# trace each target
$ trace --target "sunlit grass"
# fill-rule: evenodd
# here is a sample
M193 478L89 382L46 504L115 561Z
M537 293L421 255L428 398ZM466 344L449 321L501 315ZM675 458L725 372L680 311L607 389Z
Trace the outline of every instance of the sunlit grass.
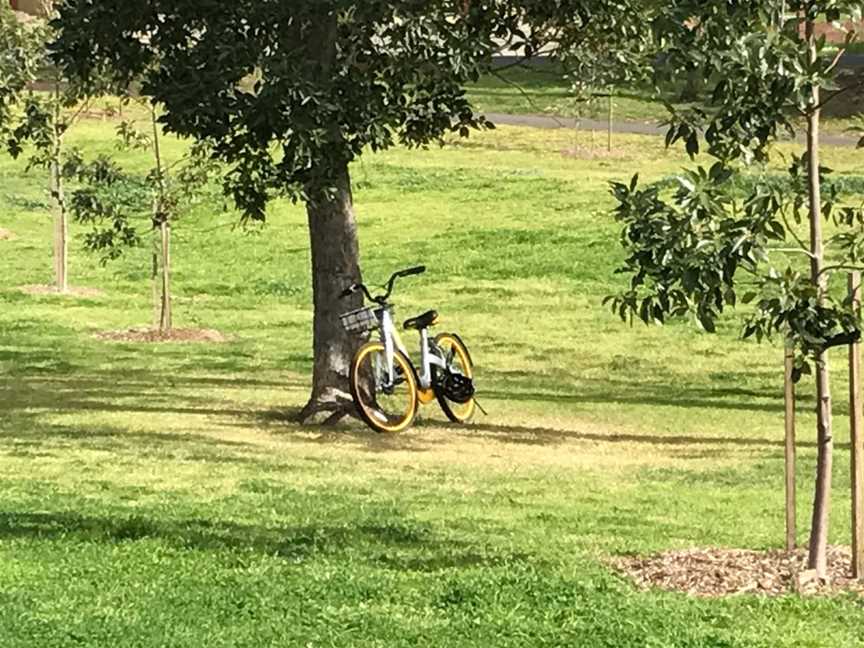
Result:
M365 278L382 282L394 269L425 262L428 274L399 283L395 299L402 318L433 307L442 312L442 329L462 332L477 361L481 404L490 412L468 428L453 428L435 408L426 409L414 429L397 436L377 436L354 421L334 430L296 426L289 419L307 396L311 349L308 237L302 208L277 201L262 233L234 229L238 217L210 204L185 217L175 228L176 324L214 328L229 336L227 344L153 345L100 342L93 333L148 324L151 312L145 249L103 268L80 249L81 227L74 228L72 284L103 289L103 297L24 296L16 286L50 281L51 224L44 206L44 177L18 163L0 160L0 225L18 236L0 243L0 631L3 646L317 645L856 646L860 639L860 602L852 598L700 601L678 594L642 593L611 572L604 561L615 554L707 545L765 548L783 544L781 350L738 340L740 316L726 317L713 337L684 322L661 328L629 327L600 306L602 298L623 285L614 270L622 259L606 183L639 173L648 180L667 177L689 162L656 139L618 135L613 157L573 158L569 133L501 128L446 148L370 156L352 168ZM835 361L837 465L832 540L848 543L848 471L842 353ZM800 536L805 538L814 453L811 383L803 382L800 406ZM109 151L113 122L90 120L73 136L79 143ZM854 151L828 151L827 163L841 173L855 173L859 162ZM184 145L169 141L168 155L179 155Z
M488 75L469 87L468 95L478 109L487 113L522 115L547 115L565 118L568 126L575 119L606 121L609 116L609 88L598 88L579 99L557 65L540 63L529 67L506 67L495 74ZM648 83L637 83L611 89L613 117L614 121L659 123L669 119L669 114L663 102L680 103L684 86L684 82L669 85L659 92ZM864 128L861 117L864 107L864 94L861 90L860 66L842 70L838 83L847 89L828 100L822 112L823 130L835 134L860 133ZM793 121L798 121L800 131L804 132L804 125L795 111L789 110Z

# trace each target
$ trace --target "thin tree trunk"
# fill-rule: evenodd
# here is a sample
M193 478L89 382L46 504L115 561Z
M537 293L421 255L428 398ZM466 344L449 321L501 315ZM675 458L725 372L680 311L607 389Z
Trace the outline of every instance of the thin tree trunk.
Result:
M54 222L54 253L55 285L57 290L62 293L67 293L69 288L68 281L68 215L66 209L63 181L61 170L62 140L63 135L60 131L61 110L59 94L59 85L56 85L53 96L54 110L52 129L52 143L50 163L50 193L55 205Z
M170 249L170 225L167 219L163 219L160 226L161 238L161 247L162 271L161 275L162 291L161 313L160 324L160 332L164 334L170 333L173 327L172 302L170 283L171 254Z
M339 314L362 306L362 297L359 293L343 299L339 295L345 288L361 280L359 265L359 247L353 207L349 172L346 164L336 178L335 189L329 197L310 202L307 206L307 212L310 237L314 310L313 337L314 362L312 391L309 401L298 418L305 421L322 412L330 413L329 422L334 422L353 411L348 382L350 363L360 343L360 339L344 330L339 319Z
M57 175L58 179L57 189L58 195L58 210L57 215L58 221L58 233L59 237L58 246L59 257L58 262L58 268L57 287L60 292L64 293L68 293L69 289L68 268L68 246L69 234L68 215L66 210L63 180L58 171Z
M69 288L68 279L68 215L66 209L63 182L60 170L59 155L59 147L55 147L54 157L50 164L50 173L51 179L50 188L52 199L55 203L54 218L54 255L55 285L58 292L67 293Z
M167 209L168 199L164 173L164 167L161 154L160 135L157 116L155 108L151 107L151 122L153 134L153 152L156 165L157 197L154 207L154 223L158 223L160 240L159 249L161 264L161 292L159 326L160 333L167 334L171 332L173 325L171 284L170 217Z
M53 244L52 256L53 270L53 279L55 288L60 291L61 281L61 274L60 265L61 257L60 246L61 236L60 231L61 221L57 207L56 195L58 190L56 180L57 169L55 165L51 162L48 186L49 194L52 203L52 216L53 232L52 236Z
M152 293L153 315L152 324L154 328L158 329L160 325L161 315L161 293L159 271L159 261L158 244L155 234L152 238L152 250L151 254L152 260L151 273ZM156 209L154 200L154 217Z
M827 354L823 351L816 359L817 421L817 470L809 548L808 567L816 570L817 576L824 579L827 574L827 544L828 540L833 449L829 371ZM809 212L811 247L811 274L813 283L818 288L820 301L827 287L826 277L822 274L823 260L821 193L819 170L820 158L819 154L820 96L819 86L814 86L812 90L812 108L807 115L808 123L807 141L808 161ZM806 34L811 62L815 62L817 57L816 43L813 21L807 21Z

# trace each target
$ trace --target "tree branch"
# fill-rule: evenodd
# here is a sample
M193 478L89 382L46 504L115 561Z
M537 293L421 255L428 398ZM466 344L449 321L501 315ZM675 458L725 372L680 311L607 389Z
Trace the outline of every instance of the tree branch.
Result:
M809 247L806 243L797 233L792 225L789 221L787 215L781 207L780 213L786 227L787 231L791 234L802 250L807 251Z
M542 112L542 108L537 105L532 97L527 92L524 88L515 82L501 75L496 71L493 70L491 73L494 77L516 89L529 104L540 112ZM561 128L567 127L556 115L549 115Z
M818 274L818 276L837 270L843 270L864 271L864 266L857 265L851 264L836 264L834 265L829 265L822 268Z
M80 116L87 110L88 110L91 104L92 98L88 97L82 104L76 112L74 113L69 121L69 126L74 125Z
M807 249L793 248L768 248L769 252L797 253L803 254L807 256L812 259L816 256Z

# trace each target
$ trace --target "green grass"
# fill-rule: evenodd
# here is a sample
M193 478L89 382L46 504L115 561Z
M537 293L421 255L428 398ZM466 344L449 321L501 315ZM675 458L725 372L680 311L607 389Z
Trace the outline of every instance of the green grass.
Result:
M528 114L544 114L565 117L579 117L589 119L608 119L608 100L604 95L605 89L598 91L598 95L587 101L574 101L570 84L555 65L539 65L533 68L517 67L504 69L497 75L488 75L469 88L469 96L479 111L519 115ZM639 87L616 90L613 101L614 119L632 121L659 121L667 117L666 109L651 90Z
M518 115L548 115L561 117L600 120L608 120L608 89L598 89L597 95L587 101L575 101L570 85L557 66L540 64L532 67L508 67L497 74L484 77L477 83L469 87L468 94L475 106L482 112ZM663 89L662 96L652 88L635 85L616 88L612 96L614 121L658 123L668 119L669 114L664 105L663 99L674 104L680 101L682 87L671 86ZM828 102L822 114L824 131L834 134L843 134L849 131L860 132L862 128L861 116L864 111L864 91L861 86L860 69L844 70L839 82L841 86L847 85L852 89L839 94Z
M433 407L406 434L379 437L354 422L335 430L296 426L289 419L306 397L311 362L309 253L304 214L299 207L277 202L263 233L236 231L236 217L208 204L178 223L174 250L177 325L215 328L232 337L227 344L154 345L99 342L93 333L148 324L150 311L144 249L104 268L80 250L81 228L74 228L72 284L100 288L103 297L25 296L16 286L49 281L51 225L43 207L45 179L18 163L0 162L0 224L18 238L0 242L0 631L3 648L66 646L814 646L860 646L861 601L855 597L700 600L681 594L639 591L607 567L610 556L693 546L778 547L783 540L781 349L737 341L740 316L726 318L712 337L683 322L661 328L626 327L599 304L623 282L612 273L621 259L606 183L639 170L648 180L666 177L686 162L656 139L619 136L614 157L581 159L560 155L570 144L568 134L503 128L444 149L392 152L367 158L353 169L365 277L381 281L394 269L423 261L430 272L399 284L396 301L403 318L433 306L443 313L443 328L461 331L477 360L482 404L490 413L468 428L451 427ZM848 469L842 355L835 358L837 460L832 542L849 542ZM800 529L804 540L814 461L811 382L803 382L800 406ZM90 121L74 138L107 149L111 123ZM824 163L847 175L859 164L854 151L828 151ZM168 142L169 155L178 156L182 145Z

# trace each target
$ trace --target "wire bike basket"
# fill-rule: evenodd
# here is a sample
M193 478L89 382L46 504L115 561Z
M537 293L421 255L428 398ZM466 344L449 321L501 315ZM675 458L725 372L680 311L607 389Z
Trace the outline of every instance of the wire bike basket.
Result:
M346 331L359 334L373 331L379 327L379 321L377 313L378 308L367 306L340 315L340 320L343 327Z

